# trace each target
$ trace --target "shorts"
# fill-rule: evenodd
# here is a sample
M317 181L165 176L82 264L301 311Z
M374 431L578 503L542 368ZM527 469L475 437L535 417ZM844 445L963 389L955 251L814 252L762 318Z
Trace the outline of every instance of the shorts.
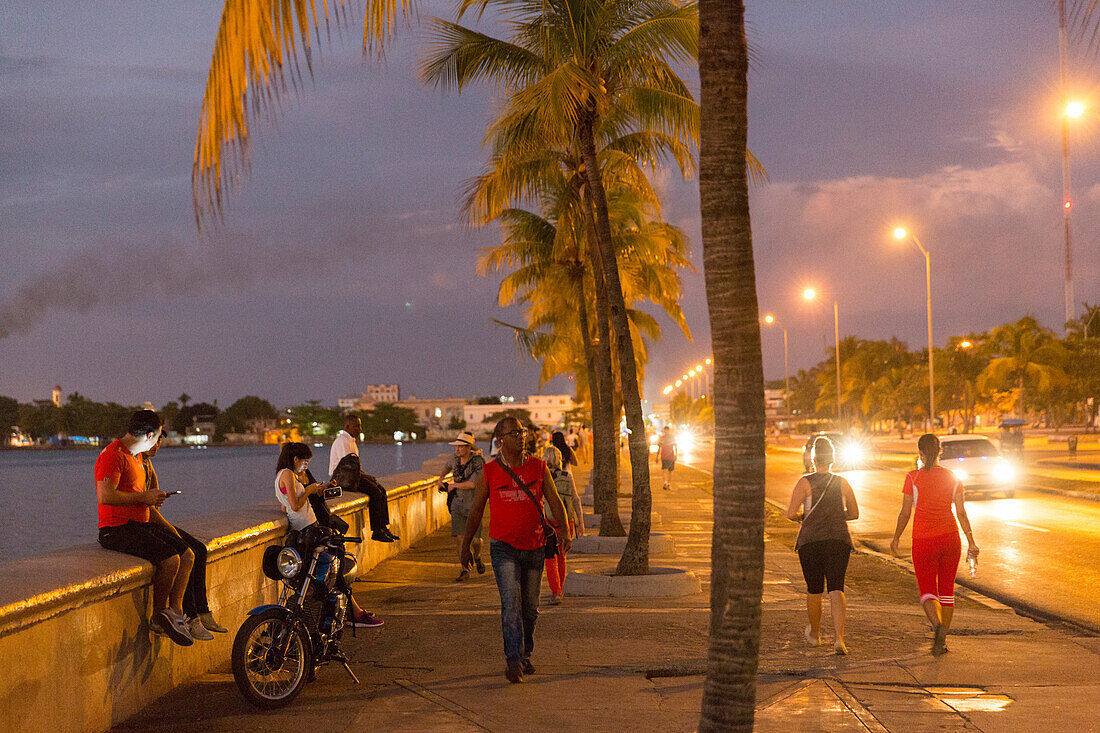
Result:
M821 540L807 543L797 550L807 588L807 593L811 595L821 594L827 585L829 591L843 591L846 571L852 549L848 543L842 540Z
M927 600L936 598L942 606L954 606L954 585L961 554L961 542L957 531L954 533L926 538L912 538L912 559L920 596L919 602L923 604Z
M456 491L450 506L452 537L460 537L464 535L468 519L473 503L473 489L461 489ZM482 527L480 523L474 536L478 538L482 537Z
M661 459L661 470L670 472L674 470L676 461L676 458L670 459Z
M139 522L131 520L122 525L100 528L98 540L100 545L107 549L142 558L156 565L173 556L184 554L189 548L188 543L167 528L152 522Z

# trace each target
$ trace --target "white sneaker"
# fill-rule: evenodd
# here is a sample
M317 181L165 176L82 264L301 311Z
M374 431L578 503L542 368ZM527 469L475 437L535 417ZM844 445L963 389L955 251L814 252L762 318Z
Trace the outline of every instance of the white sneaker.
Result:
M170 607L165 609L165 613L168 619L176 630L186 637L193 639L190 633L190 625L186 616Z
M214 637L212 633L204 627L200 618L197 617L189 621L188 628L189 632L193 639L198 640L212 640Z

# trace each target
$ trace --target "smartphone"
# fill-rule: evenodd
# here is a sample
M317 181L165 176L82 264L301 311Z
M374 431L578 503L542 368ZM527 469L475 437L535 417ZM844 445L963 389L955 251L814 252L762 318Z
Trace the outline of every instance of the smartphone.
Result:
M172 491L165 492L168 496L180 494L182 490L174 490Z

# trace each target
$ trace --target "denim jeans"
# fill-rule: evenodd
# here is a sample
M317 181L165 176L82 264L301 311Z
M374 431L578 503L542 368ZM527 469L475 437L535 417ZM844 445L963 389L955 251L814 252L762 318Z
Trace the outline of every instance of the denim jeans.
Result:
M542 547L532 550L520 550L502 541L490 540L490 556L501 600L501 619L505 656L509 666L519 664L530 658L533 648L533 634L538 615L538 606L544 562L544 551Z

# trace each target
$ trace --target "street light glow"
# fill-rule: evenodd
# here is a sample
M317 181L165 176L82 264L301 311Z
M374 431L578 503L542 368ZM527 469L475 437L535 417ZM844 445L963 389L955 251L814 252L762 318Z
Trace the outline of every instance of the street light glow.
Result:
M679 388L682 384L682 382L681 380L677 380L675 383L675 387Z
M1073 118L1079 118L1085 113L1085 106L1083 102L1077 101L1071 101L1066 104L1065 111L1066 116Z
M705 361L706 364L709 365L713 362L712 361L709 357Z
M670 385L664 388L663 393L664 395L668 395L673 389L674 388Z
M957 348L964 349L970 348L974 344L968 340L964 340L958 343Z
M693 377L696 375L696 371L693 369L688 372L688 376Z
M905 228L898 227L893 232L894 236L899 240L903 240L907 237L908 233Z
M770 325L770 324L774 323L775 319L773 315L768 314L764 317L764 321L765 323Z
M805 288L802 294L805 300L813 300L817 295L816 291L812 288Z

